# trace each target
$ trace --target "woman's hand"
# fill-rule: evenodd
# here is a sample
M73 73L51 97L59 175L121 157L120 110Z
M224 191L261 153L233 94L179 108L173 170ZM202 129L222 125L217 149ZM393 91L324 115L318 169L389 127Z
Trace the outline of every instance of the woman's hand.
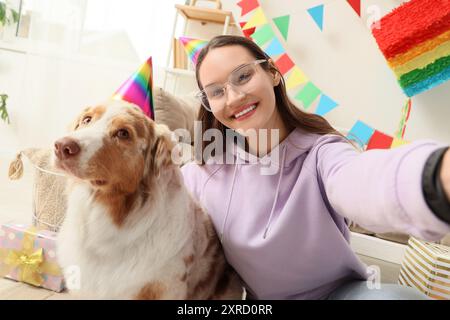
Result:
M444 190L446 194L448 200L450 201L450 149L448 149L444 155L441 166L440 176Z

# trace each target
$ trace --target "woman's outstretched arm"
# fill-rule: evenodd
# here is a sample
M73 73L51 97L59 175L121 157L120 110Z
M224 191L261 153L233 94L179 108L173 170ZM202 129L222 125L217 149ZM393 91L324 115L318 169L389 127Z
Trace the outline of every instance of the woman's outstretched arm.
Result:
M423 186L424 171L427 161L432 154L445 146L434 141L425 140L417 141L401 147L389 150L372 150L361 153L356 151L354 147L340 137L334 136L323 136L316 147L317 157L317 167L319 176L322 180L327 198L333 208L339 214L370 230L380 233L385 232L400 232L413 235L428 240L438 240L450 231L450 224L442 219L427 203ZM449 186L448 173L449 167L447 154L441 171L443 184L448 195Z

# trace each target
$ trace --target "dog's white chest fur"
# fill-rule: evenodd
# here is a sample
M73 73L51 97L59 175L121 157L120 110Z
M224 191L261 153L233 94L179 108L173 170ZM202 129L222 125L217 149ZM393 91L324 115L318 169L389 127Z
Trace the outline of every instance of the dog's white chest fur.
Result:
M76 292L78 288L80 295L86 294L101 298L115 298L124 299L133 298L144 285L155 280L169 282L174 279L166 279L168 275L183 274L185 266L179 257L185 250L192 250L189 240L191 234L189 216L176 214L177 208L183 208L183 201L187 200L182 196L168 201L161 199L158 203L171 203L163 208L145 205L132 214L126 224L118 228L113 222L105 207L95 202L88 187L81 184L75 186L70 193L68 200L68 209L66 217L58 237L58 256L59 262L64 270L67 284L71 291ZM183 288L179 288L180 295L186 292ZM165 214L154 212L163 209ZM174 223L172 219L179 219L178 223Z

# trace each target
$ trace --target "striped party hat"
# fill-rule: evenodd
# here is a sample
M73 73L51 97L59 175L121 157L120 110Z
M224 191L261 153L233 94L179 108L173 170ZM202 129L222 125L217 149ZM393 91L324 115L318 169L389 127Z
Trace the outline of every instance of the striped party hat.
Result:
M450 79L450 0L412 0L400 6L384 17L377 23L380 27L375 27L372 32L381 50L405 94L410 97L430 89Z
M193 64L195 66L197 62L198 56L203 48L207 45L208 41L190 38L188 37L179 37L179 40L183 46L186 52Z
M154 113L153 94L152 90L153 86L152 67L152 57L151 57L124 83L123 83L113 96L113 99L126 101L135 104L141 108L147 116L154 120Z

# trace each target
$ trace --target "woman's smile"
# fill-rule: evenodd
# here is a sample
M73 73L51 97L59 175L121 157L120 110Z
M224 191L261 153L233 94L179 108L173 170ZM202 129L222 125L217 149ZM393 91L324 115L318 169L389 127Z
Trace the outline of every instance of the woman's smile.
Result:
M241 121L246 119L250 117L255 113L258 106L258 102L254 103L248 104L240 108L233 112L233 115L230 117L234 120L237 121Z

